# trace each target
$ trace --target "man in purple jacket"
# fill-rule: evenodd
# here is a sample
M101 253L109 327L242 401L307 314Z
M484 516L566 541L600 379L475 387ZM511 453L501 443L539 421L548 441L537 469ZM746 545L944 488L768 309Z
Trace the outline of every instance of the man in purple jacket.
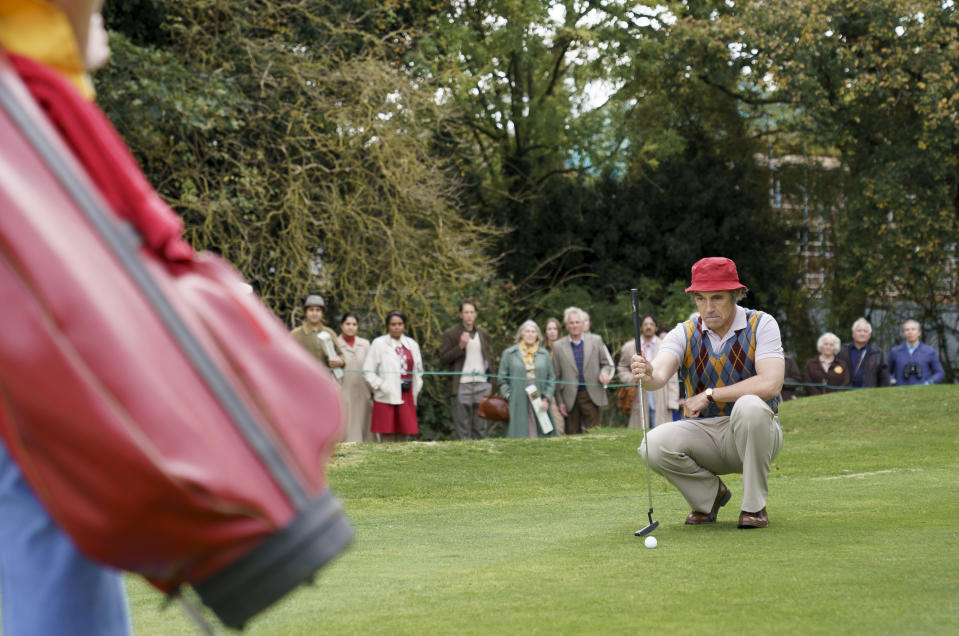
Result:
M905 385L937 384L943 381L945 375L936 352L932 347L920 341L921 329L918 322L910 319L903 323L902 329L905 342L892 348L888 360L889 372L896 386Z

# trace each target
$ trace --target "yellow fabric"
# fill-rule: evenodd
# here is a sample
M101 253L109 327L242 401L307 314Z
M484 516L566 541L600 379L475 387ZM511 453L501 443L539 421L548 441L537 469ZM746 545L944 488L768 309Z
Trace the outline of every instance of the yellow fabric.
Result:
M78 47L74 32L65 14L56 6L44 0L0 0L0 48L31 59L54 68L76 87L87 98L92 100L95 95L92 82L84 67L83 56Z
M538 338L537 341L532 345L528 346L523 340L519 344L524 364L528 367L533 366L535 361L535 354L540 345Z

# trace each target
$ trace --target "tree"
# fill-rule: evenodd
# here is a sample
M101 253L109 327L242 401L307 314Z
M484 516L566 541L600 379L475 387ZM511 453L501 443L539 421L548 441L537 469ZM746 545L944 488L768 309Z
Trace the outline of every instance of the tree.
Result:
M570 144L567 135L568 124L575 115L575 93L584 83L582 49L590 40L595 27L583 26L594 3L531 1L477 0L448 3L445 11L435 18L429 37L421 39L418 54L409 56L410 64L422 74L441 79L446 88L445 97L461 112L466 134L477 161L474 168L480 200L491 206L502 206L501 220L509 220L510 202L522 202L538 194L548 176L566 170L565 161Z
M715 87L735 86L737 74L712 56L720 42L675 26L675 16L660 6L626 2L548 1L506 2L492 0L451 3L410 59L411 67L447 83L446 97L461 114L464 127L452 134L464 140L457 158L470 186L474 216L506 224L512 229L501 241L500 273L512 281L523 298L536 296L577 277L596 278L595 301L610 300L644 274L666 282L687 277L690 264L697 258L722 252L740 259L760 290L783 280L784 267L764 183L753 157L758 148L735 98ZM702 61L701 74L689 75L688 65Z
M450 151L468 182L474 215L517 230L499 244L506 257L499 271L518 281L534 270L519 271L511 256L527 248L525 241L513 239L543 226L543 219L536 216L534 208L545 200L557 177L598 171L596 157L602 156L594 134L608 119L605 81L620 52L608 46L609 34L621 29L619 19L627 2L528 0L520 2L501 0L450 1L407 59L413 71L436 79L445 85L444 98L459 112L461 125L449 131L457 146ZM554 256L548 268L533 268L543 275L527 280L526 289L541 289L563 278L563 260ZM559 251L576 250L574 246L565 246Z
M397 307L411 311L424 338L438 329L437 304L491 274L487 246L496 229L467 219L457 207L458 181L431 150L432 132L450 116L432 97L437 88L398 69L381 41L354 27L360 17L336 3L266 0L257 3L193 0L166 4L156 11L163 34L138 44L123 33L112 32L113 64L96 78L101 103L126 138L159 191L185 218L188 239L198 248L219 251L249 278L263 298L291 323L304 296L313 290L327 293L336 308L357 311L378 329L384 311ZM131 23L114 14L120 28Z

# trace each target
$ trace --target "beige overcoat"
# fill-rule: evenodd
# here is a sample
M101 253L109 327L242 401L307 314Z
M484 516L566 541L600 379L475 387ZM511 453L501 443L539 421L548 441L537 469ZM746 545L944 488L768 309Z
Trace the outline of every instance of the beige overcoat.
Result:
M352 347L339 335L338 342L345 361L344 374L341 385L341 390L344 407L345 442L375 442L375 435L370 431L372 404L371 391L363 376L363 365L370 348L370 341L357 336Z
M601 408L607 404L605 388L599 385L599 375L604 372L611 382L615 371L611 356L601 337L595 334L585 333L583 337L584 347L584 356L583 369L587 392L592 402ZM572 409L578 390L578 372L569 337L564 336L553 342L553 362L557 383L556 394L558 403L563 403L568 411Z

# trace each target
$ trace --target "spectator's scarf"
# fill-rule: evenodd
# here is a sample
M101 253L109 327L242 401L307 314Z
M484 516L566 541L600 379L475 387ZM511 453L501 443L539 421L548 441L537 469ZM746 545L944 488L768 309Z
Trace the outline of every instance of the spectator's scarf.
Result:
M535 356L536 351L539 349L540 343L539 338L531 345L527 345L524 341L520 341L519 345L525 367L529 368L534 366Z

